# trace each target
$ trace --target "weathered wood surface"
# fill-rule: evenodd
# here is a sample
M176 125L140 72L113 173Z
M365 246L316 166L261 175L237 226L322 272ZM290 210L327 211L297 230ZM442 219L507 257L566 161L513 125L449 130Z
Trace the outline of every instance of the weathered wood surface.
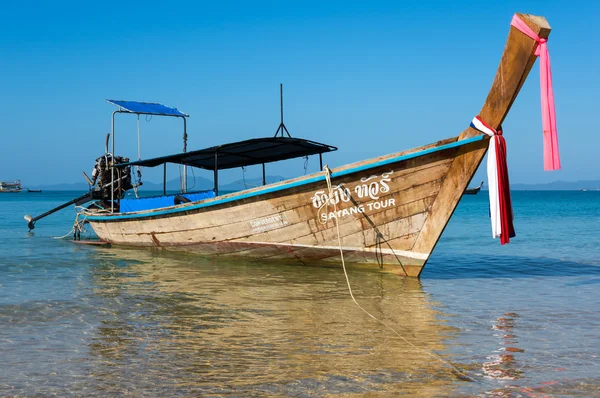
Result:
M94 229L103 240L120 244L156 247L199 252L204 254L235 256L276 260L292 260L307 263L319 261L339 261L337 231L331 213L339 212L340 237L349 263L368 264L387 267L394 264L402 274L408 268L422 268L428 253L413 253L411 249L432 205L458 149L450 148L441 151L333 179L332 184L348 194L346 201L340 200L337 206L319 207L322 203L315 203L316 194L327 195L326 183L321 182L265 195L252 201L243 201L212 209L202 208L178 214L147 219L137 219L118 222L92 222ZM253 230L253 223L263 220L275 220L275 226L267 224L265 231ZM373 184L383 191L368 196L363 189ZM389 189L384 190L382 180Z
M461 135L418 148L347 165L332 170L332 183L340 199L337 208L320 206L326 201L327 186L324 181L305 184L279 191L173 214L154 215L150 210L147 218L123 220L90 221L101 240L113 243L173 249L222 256L238 256L265 260L292 261L308 264L316 262L339 262L338 237L334 219L339 222L340 236L347 263L378 266L403 274L418 276L436 244L487 149L487 139L382 166L376 166L377 162L443 145L479 134L469 127ZM537 44L530 38L511 27L506 47L490 92L479 115L494 128L498 128L506 116L535 60L534 51ZM550 30L544 18L522 15L523 20L541 37L547 37ZM312 179L317 173L271 185L276 186ZM364 170L336 178L336 173L363 165ZM240 192L205 201L240 196ZM364 190L372 185L377 185L375 194ZM243 192L260 192L260 187Z

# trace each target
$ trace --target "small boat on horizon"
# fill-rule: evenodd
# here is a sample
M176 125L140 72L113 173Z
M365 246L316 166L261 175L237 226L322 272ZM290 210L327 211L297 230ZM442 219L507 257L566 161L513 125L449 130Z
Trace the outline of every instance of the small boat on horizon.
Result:
M32 193L41 193L42 191L42 189L31 189L27 188L27 192Z
M480 185L476 187L467 188L464 193L466 195L474 195L479 193L484 184L483 180Z
M419 147L329 169L323 165L323 155L338 149L333 146L304 139L292 138L283 122L283 102L281 106L281 122L274 137L257 138L187 152L186 114L177 109L154 103L106 100L118 108L112 112L112 132L107 138L104 155L98 158L91 179L84 174L93 190L37 217L24 216L32 230L36 221L64 207L92 202L88 207L79 207L73 237L77 239L83 224L90 224L100 241L107 244L189 252L212 256L223 256L268 261L308 264L339 264L341 251L346 264L387 270L402 275L419 277L461 198L488 149L489 135L473 124L458 135ZM500 128L536 60L538 42L512 25L490 92L476 119L487 129L495 131ZM133 161L115 153L115 116L123 114L173 117L183 121L183 153ZM265 182L265 166L273 162L319 155L320 172L270 184ZM263 186L225 194L219 192L219 170L262 164ZM163 169L164 188L163 195L146 198L137 197L136 171L141 167L159 167ZM214 189L188 193L186 184L188 167L212 171L214 178ZM183 170L181 192L176 195L166 195L167 164L176 164ZM542 39L548 38L550 28L545 18L517 13L517 17ZM125 198L125 192L134 189L136 198ZM108 148L108 137L112 138L112 150Z
M21 181L20 180L16 180L14 181L0 181L0 193L17 193L22 192L23 189L21 185Z

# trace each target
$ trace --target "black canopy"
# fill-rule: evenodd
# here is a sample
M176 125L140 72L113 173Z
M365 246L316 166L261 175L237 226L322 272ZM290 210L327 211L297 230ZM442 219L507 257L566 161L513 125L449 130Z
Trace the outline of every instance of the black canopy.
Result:
M269 137L267 138L259 138L221 145L199 150L187 152L144 160L135 161L117 165L117 167L131 165L154 167L166 163L174 163L211 170L219 170L266 163L335 151L337 147L332 146L308 140L288 137Z

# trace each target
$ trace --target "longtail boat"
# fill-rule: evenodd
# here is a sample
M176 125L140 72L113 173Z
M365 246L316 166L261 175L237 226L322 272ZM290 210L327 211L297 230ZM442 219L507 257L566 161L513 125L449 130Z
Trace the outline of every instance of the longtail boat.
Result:
M468 188L464 191L465 196L466 195L475 195L479 193L484 184L484 182L482 181L479 186Z
M420 147L330 169L322 166L322 155L338 148L312 141L292 138L282 121L274 137L260 138L193 151L186 151L186 113L158 104L107 100L120 108L113 112L112 152L108 152L108 139L104 156L98 159L91 184L99 183L95 190L68 203L81 203L94 199L92 205L79 210L80 222L89 223L101 241L110 244L184 251L213 256L241 257L263 261L292 262L307 264L340 263L340 245L347 264L379 268L408 276L419 276L487 150L490 137L477 128L468 127L459 135ZM550 28L545 18L526 14L515 15L539 37L534 39L512 25L490 92L477 117L492 132L499 130L536 59L538 45L548 37ZM182 119L184 128L184 152L164 157L134 161L114 155L115 135L114 127L115 115L121 113L172 116ZM166 164L176 164L214 171L214 190L193 193L186 192L185 170L181 192L175 196L166 193ZM323 171L271 184L264 182L265 163L318 154ZM124 199L124 192L132 188L132 167L165 167L165 186L163 195L150 198ZM219 194L218 170L263 164L263 186L227 194ZM31 229L40 217L27 217Z

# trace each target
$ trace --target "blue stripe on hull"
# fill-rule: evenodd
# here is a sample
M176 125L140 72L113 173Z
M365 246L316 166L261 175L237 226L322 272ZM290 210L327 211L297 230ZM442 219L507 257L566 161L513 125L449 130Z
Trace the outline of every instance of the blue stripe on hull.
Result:
M103 221L124 220L153 217L158 216L184 212L196 209L220 205L257 196L285 190L326 180L324 175L319 175L311 178L262 189L250 192L200 203L188 206L184 206L157 211L138 213L95 216L91 215L87 216L87 220L92 221ZM417 152L386 159L366 165L359 166L336 172L332 172L331 178L341 177L350 174L386 165L419 157L448 149L462 146L481 141L488 137L483 135L473 137Z

